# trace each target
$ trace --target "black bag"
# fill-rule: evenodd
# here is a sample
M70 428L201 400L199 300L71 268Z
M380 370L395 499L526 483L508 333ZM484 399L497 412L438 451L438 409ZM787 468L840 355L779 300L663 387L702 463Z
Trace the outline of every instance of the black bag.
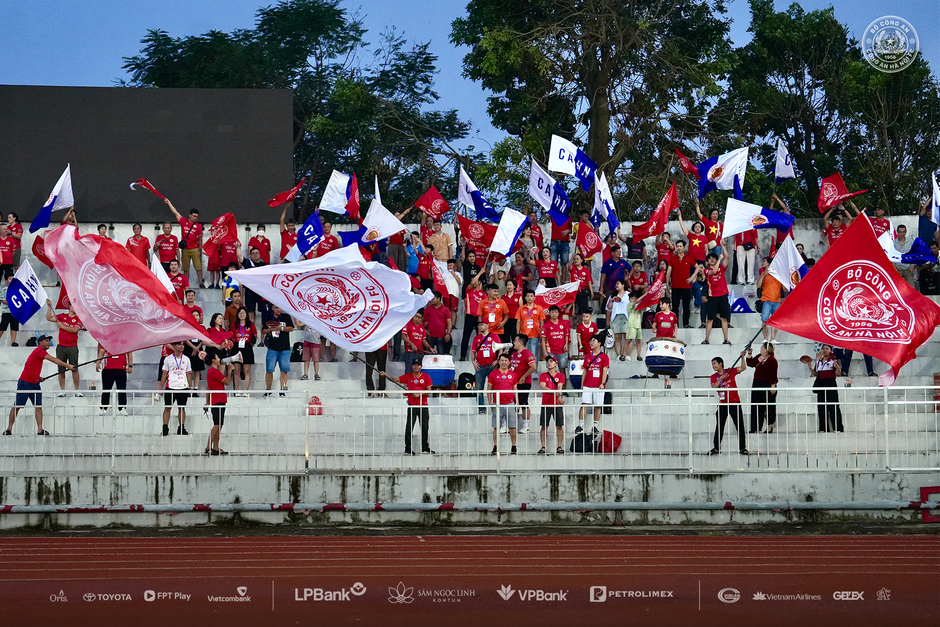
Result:
M757 313L762 313L763 300L758 299L755 301L755 305L754 308Z
M594 439L592 434L588 432L583 432L574 436L569 447L569 452L578 453L594 453L595 451Z
M186 241L196 225L196 223L191 223L190 228L185 237L178 241L178 245L179 249L187 250Z
M290 358L290 362L302 362L302 356L303 342L295 342L292 347Z
M754 249L755 248L754 244L750 242L742 243L742 247L745 251L749 251Z
M608 415L612 415L612 402L613 404L612 392L604 392L604 400L602 408L602 414Z
M458 376L457 388L458 394L472 396L475 392L475 378L473 373L465 372Z

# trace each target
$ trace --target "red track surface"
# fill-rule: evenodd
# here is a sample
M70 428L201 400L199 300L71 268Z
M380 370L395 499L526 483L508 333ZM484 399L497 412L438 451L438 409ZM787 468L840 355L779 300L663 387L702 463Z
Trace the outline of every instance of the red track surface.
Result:
M0 540L0 626L36 625L81 626L104 620L113 625L236 625L289 624L467 625L654 625L781 624L870 626L936 624L940 611L940 538L929 536L721 537L578 537L367 537L135 538L8 538ZM342 600L320 600L323 591L335 592ZM538 593L556 593L557 600L538 600ZM801 595L819 598L782 599L774 595ZM210 597L251 600L210 601Z

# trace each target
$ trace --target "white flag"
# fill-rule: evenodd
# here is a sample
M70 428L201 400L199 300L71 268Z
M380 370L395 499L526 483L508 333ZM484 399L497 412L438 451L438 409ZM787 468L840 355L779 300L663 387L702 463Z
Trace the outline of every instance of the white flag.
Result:
M616 215L613 199L605 173L602 172L599 177L595 174L595 189L594 210L600 213L601 216L608 220L611 210Z
M492 252L508 256L513 249L527 222L526 216L506 206L501 216L499 224L490 248Z
M547 210L551 210L556 180L550 175L533 159L531 167L528 192L530 196L538 202L541 206Z
M160 282L167 290L170 294L175 296L175 289L167 274L159 260L159 256L154 253L151 257L150 268L153 273Z
M793 241L792 236L787 235L782 241L768 269L769 274L778 280L785 289L792 291L807 273L808 269Z
M775 171L775 184L779 184L781 181L795 178L795 173L789 152L782 140L778 138Z
M574 175L576 172L576 160L578 148L570 141L553 134L551 140L550 153L548 163L548 171L559 172Z
M935 173L932 173L932 192L931 215L931 220L936 224L940 224L940 187L938 184Z
M330 178L319 205L318 209L340 214L346 214L346 205L348 201L348 191L351 180L351 176L345 174L335 170L333 170Z
M24 259L8 286L5 299L11 314L20 324L24 324L45 305L48 297L46 292L28 261Z
M69 164L58 180L44 208L52 202L51 211L65 209L74 206L74 201Z
M366 215L361 225L367 229L361 237L364 242L372 242L387 238L401 231L407 229L402 222L376 199L373 199Z
M345 349L369 352L383 347L432 297L431 290L419 295L411 293L411 282L407 274L375 262L365 262L357 246L348 246L314 259L285 265L279 264L229 272L240 283Z

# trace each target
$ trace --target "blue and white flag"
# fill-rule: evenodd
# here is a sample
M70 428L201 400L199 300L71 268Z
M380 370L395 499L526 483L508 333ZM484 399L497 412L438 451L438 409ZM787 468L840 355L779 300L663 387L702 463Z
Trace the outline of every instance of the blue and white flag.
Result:
M46 304L48 296L27 260L24 260L8 286L6 300L12 316L21 324L25 323Z
M932 172L932 190L931 213L931 220L936 224L940 224L940 187L937 182L936 174Z
M302 226L297 232L297 239L295 245L288 254L287 259L292 262L297 261L309 254L324 238L323 226L320 220L320 215L318 211L314 211L307 219ZM297 250L296 259L291 259L295 247Z
M529 187L528 191L531 197L547 210L553 221L560 227L566 223L569 219L571 203L565 191L557 181L550 175L533 159L530 174Z
M910 250L906 253L902 253L896 249L894 245L895 235L893 231L889 230L879 236L878 241L887 256L892 263L903 264L912 264L917 265L929 263L937 263L938 259L931 251L929 245L919 238L914 238Z
M338 231L336 234L338 235L343 247L354 245L365 247L370 243L365 241L366 227L360 226L357 230L345 231Z
M793 225L795 220L793 215L734 199L727 199L724 227L722 237L727 238L752 229L763 229L774 228L783 233L787 233Z
M490 248L491 252L509 256L528 221L525 215L508 207L505 207L501 216L497 230Z
M775 278L788 290L792 291L807 274L809 270L795 245L792 236L787 235L782 241L767 271Z
M368 212L363 220L362 225L366 230L363 236L363 240L370 243L389 238L397 233L406 230L405 225L386 208L381 203L379 199L373 199L370 205ZM376 187L376 194L378 197L378 187Z
M776 162L774 170L775 174L775 184L779 184L782 181L795 178L795 173L790 154L782 140L778 138L777 147Z
M492 222L498 222L500 219L500 215L482 195L461 165L460 172L458 195L458 200L467 207L475 210L477 221L488 220Z
M738 176L739 185L743 188L748 157L748 148L744 147L709 159L697 166L700 178L699 183L699 199L715 189L724 190L734 190L734 176Z
M615 232L620 225L620 221L618 220L612 196L606 176L604 172L598 177L595 171L595 188L594 209L592 217L592 222L596 221L595 228L599 228L601 218L607 222L611 233Z
M598 165L570 141L553 134L552 136L548 166L548 171L559 172L575 175L580 181L584 191L589 191L594 183L594 175Z
M351 190L352 176L333 170L319 205L319 209L339 214L347 214L346 207L351 195Z
M70 163L58 180L46 202L29 227L29 232L34 233L49 226L51 219L51 213L56 210L65 209L74 206L74 200L71 182L70 167Z

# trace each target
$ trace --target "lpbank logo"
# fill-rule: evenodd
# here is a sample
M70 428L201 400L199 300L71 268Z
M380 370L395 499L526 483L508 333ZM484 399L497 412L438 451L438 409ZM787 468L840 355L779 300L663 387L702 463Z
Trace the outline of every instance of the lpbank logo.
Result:
M514 594L517 594L520 601L548 601L552 602L559 601L567 601L567 590L560 590L556 592L549 592L542 590L536 590L532 589L524 590L516 590L512 589L511 585L502 585L497 592L504 601L508 601L512 598Z
M350 601L352 597L358 597L363 595L367 589L365 585L359 582L355 582L350 588L346 588L331 590L320 588L295 588L295 601L307 601L309 600L323 602L346 602Z

